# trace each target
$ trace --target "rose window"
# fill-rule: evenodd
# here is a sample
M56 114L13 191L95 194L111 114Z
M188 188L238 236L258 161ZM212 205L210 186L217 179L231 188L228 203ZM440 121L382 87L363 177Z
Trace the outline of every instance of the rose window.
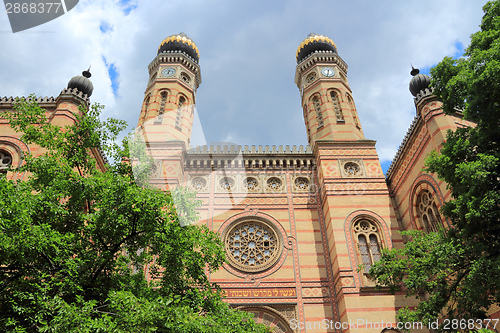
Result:
M234 188L235 183L233 179L229 177L225 177L221 179L219 183L222 189L229 191Z
M309 181L307 178L303 177L299 177L295 179L295 185L297 189L302 190L307 190L309 186Z
M282 250L281 239L275 229L267 223L256 221L243 221L236 224L227 231L224 235L226 251L226 255L231 265L243 271L259 271L264 270L270 267L278 260Z
M245 179L243 183L244 187L248 189L249 190L256 190L258 186L258 184L257 179L256 179L252 177L249 177Z
M272 177L267 180L267 185L270 190L276 191L280 189L282 185L282 181L278 178L276 177Z
M5 170L9 168L11 166L12 162L12 156L8 153L4 151L0 151L0 170Z
M360 171L359 165L355 163L351 162L349 162L344 165L344 169L347 174L347 175L352 176L357 175Z
M207 184L207 183L205 179L200 177L197 177L193 179L191 183L194 190L199 191L203 189Z
M377 232L377 230L376 226L369 222L365 220L360 220L354 225L354 229L356 233L365 232Z

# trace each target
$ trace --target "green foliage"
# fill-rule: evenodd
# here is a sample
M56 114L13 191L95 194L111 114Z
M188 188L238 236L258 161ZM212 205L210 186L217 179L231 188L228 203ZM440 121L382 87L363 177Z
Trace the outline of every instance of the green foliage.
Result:
M373 267L372 272L378 283L390 286L393 291L403 286L408 296L415 296L423 300L415 310L403 309L398 316L401 321L426 321L441 317L453 319L467 319L486 318L487 309L494 304L500 305L500 79L500 0L486 3L480 31L471 36L471 44L461 59L446 58L431 70L433 91L443 102L443 109L448 114L463 113L464 118L478 124L473 127L460 128L454 132L448 132L446 141L439 152L434 152L426 159L427 171L436 173L451 189L452 199L445 203L441 213L451 221L451 229L426 235L414 232L408 233L412 238L403 249L386 252L381 261Z
M13 182L0 175L0 307L0 325L2 332L264 332L268 329L254 322L249 314L233 310L223 301L219 288L209 282L206 273L216 271L225 260L220 237L205 227L179 223L179 213L190 222L197 221L195 196L182 189L173 194L137 184L131 165L120 161L128 156L129 145L125 144L123 148L116 144L116 137L126 124L117 120L99 121L100 106L96 105L82 112L74 125L63 128L51 124L45 117L45 111L33 103L23 100L18 103L17 112L4 115L15 129L24 134L22 140L42 147L43 154L37 157L25 156L25 164L21 169L29 174L27 181ZM100 171L94 158L100 149L117 162ZM147 282L144 275L144 266L154 281ZM176 206L173 198L183 205ZM144 169L140 176L145 180Z

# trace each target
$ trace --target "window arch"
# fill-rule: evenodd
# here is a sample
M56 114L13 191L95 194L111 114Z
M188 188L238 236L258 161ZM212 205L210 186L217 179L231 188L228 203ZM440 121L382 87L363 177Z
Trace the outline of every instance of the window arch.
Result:
M340 104L339 96L334 90L330 91L330 96L333 104L333 108L337 121L344 121L344 117Z
M182 117L182 109L185 105L186 103L186 99L184 96L180 96L179 99L178 103L178 107L177 111L176 118L175 126L177 130L182 131L181 123Z
M438 207L438 203L434 195L428 190L422 190L419 194L417 198L417 204L416 208L420 223L426 232L435 232L439 230L443 225L441 220L439 211Z
M352 97L348 94L346 92L346 97L347 97L350 108L352 115L354 123L358 128L361 128L359 120Z
M160 92L160 105L158 113L161 119L162 118L165 111L166 101L167 103L167 98L168 94L167 91L164 90Z
M312 101L314 108L316 112L316 116L318 124L318 128L323 126L324 125L323 118L321 110L321 102L319 97L318 96L314 96L312 99Z
M375 223L368 219L364 218L357 220L353 225L353 230L355 237L354 237L357 244L359 261L363 265L365 273L368 273L373 264L381 259L381 253L382 245L381 236L379 228Z
M147 116L147 114L150 102L150 95L148 95L145 100L144 103L144 112L142 118L142 124L144 124L146 120Z
M12 163L13 159L11 154L5 150L0 150L0 173L7 173L7 172L10 168L12 165Z
M431 176L427 174L421 174L414 180L409 198L409 205L411 208L410 220L411 228L418 230L422 230L426 232L432 232L437 231L442 228L450 226L448 221L442 217L439 211L444 202L444 198L439 186L435 179Z

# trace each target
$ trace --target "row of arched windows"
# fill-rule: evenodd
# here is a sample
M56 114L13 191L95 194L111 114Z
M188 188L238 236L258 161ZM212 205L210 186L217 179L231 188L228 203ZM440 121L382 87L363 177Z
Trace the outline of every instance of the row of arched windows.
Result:
M160 97L158 113L158 117L155 119L155 123L161 123L163 119L163 116L165 112L165 109L169 92L168 90L162 90L159 94ZM182 108L186 106L187 102L187 97L180 95L178 99L175 126L180 132L182 129L181 125L182 117ZM147 115L151 101L151 93L145 99L143 112L142 119L142 124L146 122Z
M339 123L343 123L345 120L343 111L341 105L342 99L341 94L334 90L330 90L329 96L333 105L333 110L338 124ZM317 124L318 122L318 128L321 128L324 124L324 119L323 114L321 108L321 98L319 94L314 94L310 99L310 103L314 109L316 114ZM349 105L354 123L360 129L360 124L354 104L352 99L349 94L346 93L346 98ZM307 110L307 106L304 106L304 110ZM306 115L306 123L308 121Z

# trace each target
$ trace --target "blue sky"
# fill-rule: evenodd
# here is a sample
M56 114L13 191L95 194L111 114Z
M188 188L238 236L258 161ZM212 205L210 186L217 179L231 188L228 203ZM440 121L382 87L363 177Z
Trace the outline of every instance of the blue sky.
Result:
M413 99L408 90L410 63L425 73L445 56L458 56L469 43L469 36L479 28L484 0L432 0L328 1L254 1L152 0L145 1L129 0L111 1L81 0L76 7L60 18L26 31L12 34L5 11L0 11L0 37L3 47L0 57L0 96L20 96L32 93L42 96L57 96L72 76L78 75L90 65L94 90L91 100L106 105L104 116L125 119L132 128L136 125L148 78L147 65L154 59L159 44L166 36L184 31L199 47L202 82L197 94L197 111L207 142L232 142L243 145L307 145L298 90L294 83L296 48L310 32L326 35L335 41L339 54L349 65L348 77L366 139L377 140L377 148L384 170L388 167L415 114Z

